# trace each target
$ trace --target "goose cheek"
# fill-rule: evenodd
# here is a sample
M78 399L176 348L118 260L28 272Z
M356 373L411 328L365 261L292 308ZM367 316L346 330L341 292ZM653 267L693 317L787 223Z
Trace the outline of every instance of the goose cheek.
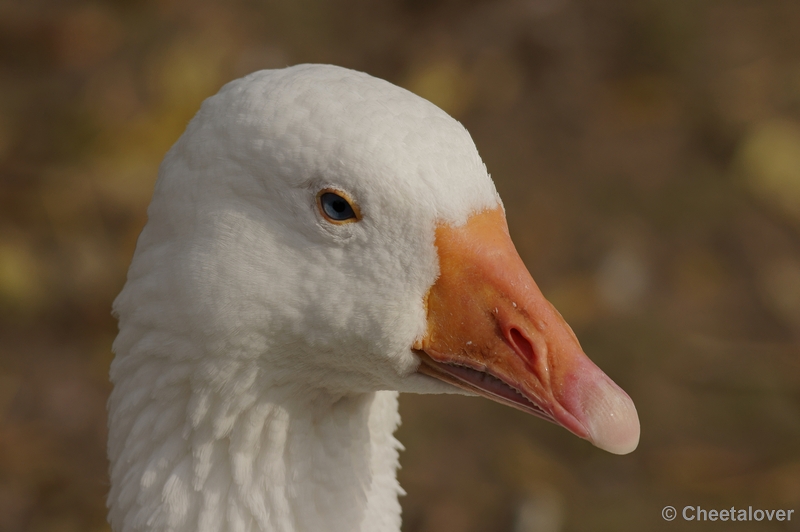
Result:
M557 311L542 295L513 246L502 210L498 208L474 215L462 226L439 225L436 232L436 243L440 264L440 276L428 292L428 332L414 346L421 361L419 372L559 424L602 449L618 454L630 453L638 444L639 432L638 416L630 397L608 378L584 353L575 335Z

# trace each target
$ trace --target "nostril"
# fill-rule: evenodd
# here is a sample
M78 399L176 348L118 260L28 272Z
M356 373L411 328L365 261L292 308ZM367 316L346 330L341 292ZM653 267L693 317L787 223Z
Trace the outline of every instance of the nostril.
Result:
M535 361L535 353L532 345L517 328L511 328L508 333L509 340L516 352L527 362L532 365Z

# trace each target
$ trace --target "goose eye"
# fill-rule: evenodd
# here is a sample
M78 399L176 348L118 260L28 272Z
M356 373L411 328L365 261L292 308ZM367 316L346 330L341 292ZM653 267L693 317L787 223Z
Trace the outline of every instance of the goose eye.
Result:
M324 216L331 222L340 222L357 221L358 217L354 208L347 199L336 193L328 191L323 191L318 197L319 206Z

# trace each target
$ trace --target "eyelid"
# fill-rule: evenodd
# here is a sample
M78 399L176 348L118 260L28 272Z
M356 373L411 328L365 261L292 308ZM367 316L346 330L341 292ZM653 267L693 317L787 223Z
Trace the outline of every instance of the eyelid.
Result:
M358 205L349 194L339 189L330 187L326 187L317 192L316 197L316 205L319 212L327 222L338 225L341 225L358 222L362 219L362 215ZM334 220L327 215L322 207L321 198L325 193L331 193L342 197L350 205L356 217L345 220Z

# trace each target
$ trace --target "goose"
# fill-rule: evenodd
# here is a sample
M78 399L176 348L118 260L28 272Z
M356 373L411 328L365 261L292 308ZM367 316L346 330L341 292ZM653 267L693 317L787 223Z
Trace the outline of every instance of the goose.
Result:
M558 424L605 451L625 455L639 444L639 420L632 400L584 354L572 330L539 290L510 240L503 204L467 130L434 104L390 83L356 71L328 65L301 65L257 72L229 83L205 102L164 159L125 283L113 306L119 326L110 373L108 457L110 461L109 521L114 532L398 532L401 524L397 473L400 444L393 435L399 423L398 393L457 393L482 396Z

